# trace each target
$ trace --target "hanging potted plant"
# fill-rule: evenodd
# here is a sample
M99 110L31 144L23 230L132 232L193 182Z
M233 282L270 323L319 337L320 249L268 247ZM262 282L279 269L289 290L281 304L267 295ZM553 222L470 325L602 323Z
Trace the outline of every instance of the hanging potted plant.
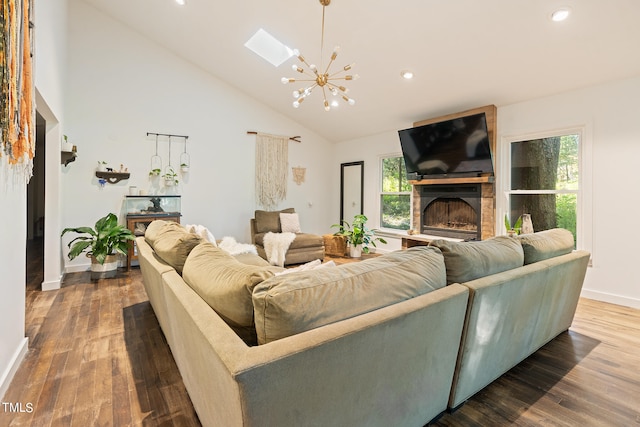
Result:
M149 176L152 179L160 176L161 172L161 169L159 168L155 168L151 170L150 169Z
M91 258L91 279L95 280L103 278L110 278L115 277L117 270L117 253L126 255L129 241L136 239L134 234L124 226L119 224L115 214L110 213L97 221L94 228L88 227L66 228L62 231L61 237L68 232L73 232L81 235L69 242L68 246L70 249L68 256L71 261L85 251L87 256Z
M180 166L182 174L183 173L188 173L189 171L189 164L185 163L182 163Z
M165 172L163 176L165 182L165 186L174 186L178 184L177 174L171 166L169 166L165 171Z
M376 241L386 244L387 243L385 239L375 236L375 231L368 228L366 225L368 219L365 215L359 214L354 216L354 219L351 225L347 222L343 220L338 224L334 224L330 227L337 227L338 231L334 235L339 236L343 236L349 246L350 256L354 258L360 258L362 253L369 253L370 251L369 245L376 247Z

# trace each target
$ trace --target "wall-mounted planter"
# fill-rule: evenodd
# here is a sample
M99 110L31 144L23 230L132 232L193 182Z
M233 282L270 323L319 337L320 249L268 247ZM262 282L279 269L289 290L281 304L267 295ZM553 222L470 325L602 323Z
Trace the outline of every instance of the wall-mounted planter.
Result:
M114 172L96 171L95 173L96 177L106 180L109 184L114 184L130 177L130 172Z

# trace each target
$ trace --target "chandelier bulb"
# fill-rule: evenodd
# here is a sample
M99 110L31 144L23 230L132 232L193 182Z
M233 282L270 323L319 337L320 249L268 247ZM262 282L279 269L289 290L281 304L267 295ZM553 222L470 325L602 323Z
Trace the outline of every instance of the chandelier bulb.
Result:
M339 93L338 92L335 88L332 88L331 91L332 95L335 96Z
M344 71L349 71L354 65L355 67L355 63L351 63L353 64L349 64L344 67L343 68Z
M298 98L300 97L300 93L297 89L296 91L293 91L293 96L294 98Z
M310 67L313 72L317 72L317 68L315 64L311 64Z
M296 80L292 78L288 78L284 77L281 80L282 84L294 83L295 81Z
M324 103L324 107L325 111L330 111L330 106L327 100L325 100Z
M294 108L299 108L300 104L297 100L295 101L294 101L292 105L293 105Z
M348 102L349 105L353 106L355 103L356 102L355 99L351 98L350 98Z

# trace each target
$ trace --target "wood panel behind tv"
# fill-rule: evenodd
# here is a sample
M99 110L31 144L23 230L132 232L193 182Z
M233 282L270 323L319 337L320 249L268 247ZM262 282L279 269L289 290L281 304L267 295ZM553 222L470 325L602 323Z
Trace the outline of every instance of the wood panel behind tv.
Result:
M492 156L494 160L494 175L495 173L495 158L497 143L496 128L497 130L497 109L495 105L489 105L477 108L461 112L438 117L412 123L414 127L445 121L481 113L485 113L486 117L488 134Z

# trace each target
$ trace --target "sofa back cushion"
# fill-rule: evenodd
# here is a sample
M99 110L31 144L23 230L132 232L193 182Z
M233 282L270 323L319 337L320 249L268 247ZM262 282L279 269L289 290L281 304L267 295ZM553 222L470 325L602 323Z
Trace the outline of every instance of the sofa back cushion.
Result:
M281 226L280 217L280 213L295 213L295 208L288 208L278 211L272 211L256 210L254 213L256 233L264 233L271 232L278 233L282 231Z
M275 276L257 285L253 294L256 328L259 344L264 344L305 331L352 317L420 295L445 286L446 282L444 261L441 252L435 248L418 247L403 251L399 251L357 263L344 264L334 267L310 270Z
M201 243L201 238L193 233L189 233L184 227L177 223L169 221L159 221L157 220L150 223L145 233L145 240L154 250L157 255L168 264L172 266L179 274L182 274L184 263L193 248Z
M223 250L210 243L206 242L199 245L192 250L184 265L183 280L214 310L248 345L256 345L256 339L252 298L253 289L259 283L273 276L275 272L283 270L269 265L265 266L250 265L240 262Z
M447 278L447 284L468 282L475 279L522 266L524 261L523 249L518 240L507 236L499 236L483 241L457 242L439 239L432 241L429 245L439 248L444 256Z
M517 236L523 248L524 254L524 264L529 264L554 257L570 253L574 250L574 238L572 233L565 229L558 228L538 232L531 234L525 234Z

